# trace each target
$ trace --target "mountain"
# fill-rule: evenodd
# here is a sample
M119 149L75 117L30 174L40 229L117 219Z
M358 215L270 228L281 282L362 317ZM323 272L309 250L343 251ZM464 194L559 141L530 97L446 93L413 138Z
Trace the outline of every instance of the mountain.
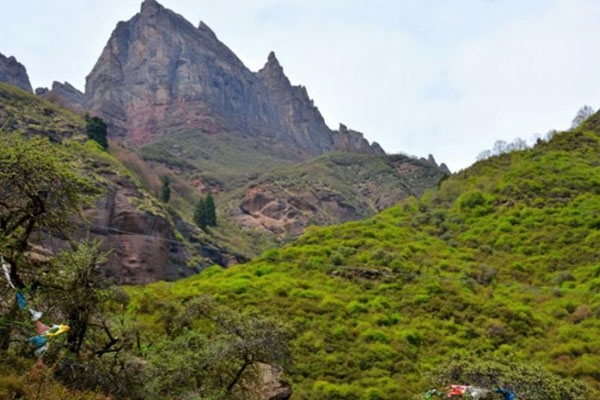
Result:
M21 64L12 56L7 58L0 53L0 82L4 82L18 87L28 92L32 93L33 91L25 67Z
M172 194L169 206L170 223L147 218L142 222L122 221L112 228L127 230L141 224L139 230L133 229L138 240L156 225L164 228L165 242L173 234L191 232L198 244L175 263L141 245L131 245L113 255L107 271L118 282L131 284L185 276L190 270L184 267L197 254L202 261L193 266L196 270L213 263L226 267L254 256L300 234L311 224L327 225L369 217L409 195L419 196L425 189L435 187L449 172L431 162L387 155L377 143L370 144L361 133L341 124L336 131L329 128L304 87L292 85L274 53L270 53L264 67L256 73L250 71L202 21L198 27L152 0L142 2L141 11L130 20L118 24L87 80L85 94L66 82L53 82L51 89L37 88L36 96L81 115L86 112L106 118L112 143L108 152L138 180L137 185L155 199L159 198L164 175L172 182ZM206 233L191 228L196 203L209 192L216 198L219 226ZM125 198L136 197L137 189L127 182L98 208L101 220L114 216L112 205L126 192ZM10 116L30 134L37 133L54 139L52 131L44 128L44 121L34 119L28 127L25 107L20 116ZM85 130L81 117L70 129L81 133ZM150 268L148 260L158 260L159 265ZM20 68L22 78L28 81L25 69Z
M136 284L177 279L197 272L207 266L217 264L226 266L246 259L215 244L200 230L185 223L176 211L168 209L145 188L135 172L127 169L114 155L131 158L136 156L112 142L109 153L99 150L92 142L88 142L85 122L81 116L4 83L0 83L0 135L42 136L64 147L84 166L86 171L102 189L102 194L96 199L95 206L84 211L85 223L81 221L81 231L74 237L87 237L88 230L92 237L102 240L104 249L111 250L110 258L103 271L104 275L115 282L123 284ZM49 249L65 248L66 244L63 237L42 238L41 242Z
M153 0L145 0L139 13L128 21L119 23L86 81L86 108L110 121L112 137L136 146L151 143L155 139L183 131L195 130L207 134L233 133L250 137L264 147L285 146L291 150L286 156L300 161L334 150L381 153L379 145L371 147L363 138L344 139L345 132L334 132L329 128L303 86L292 86L272 52L265 66L257 73L252 73L204 22L195 27L181 16L165 8Z
M439 189L428 191L419 199L409 198L369 219L332 227L314 228L282 249L271 250L251 262L224 270L211 268L198 275L170 284L131 289L133 319L161 321L161 312L190 303L197 296L212 296L226 306L272 315L291 325L294 335L292 342L293 365L288 370L295 399L420 399L434 384L427 373L448 364L451 359L468 355L481 359L493 357L508 365L519 362L567 377L587 387L591 392L575 397L561 393L572 384L558 385L554 394L533 399L597 399L600 388L600 296L600 114L596 114L578 129L557 134L548 142L540 141L533 149L511 152L479 162L442 182ZM145 312L137 311L148 302L154 305ZM164 340L177 340L163 329Z

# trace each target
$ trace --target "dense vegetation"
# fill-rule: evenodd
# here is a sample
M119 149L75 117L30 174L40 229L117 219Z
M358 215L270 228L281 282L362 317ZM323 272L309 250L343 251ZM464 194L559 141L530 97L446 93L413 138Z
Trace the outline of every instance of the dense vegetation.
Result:
M482 161L445 181L437 191L429 192L419 200L412 198L365 221L309 230L301 239L279 250L269 251L253 262L226 270L215 268L183 281L131 289L130 317L148 321L156 337L165 337L166 328L161 318L173 304L183 304L198 295L210 294L219 303L280 316L291 323L296 334L292 342L293 368L289 370L297 399L369 399L406 398L406 393L423 393L432 384L424 374L446 364L454 354L489 355L506 362L540 363L547 371L583 382L593 391L600 389L600 298L597 293L600 282L600 140L594 117L575 131L557 134L549 143L541 142L533 149L509 153Z

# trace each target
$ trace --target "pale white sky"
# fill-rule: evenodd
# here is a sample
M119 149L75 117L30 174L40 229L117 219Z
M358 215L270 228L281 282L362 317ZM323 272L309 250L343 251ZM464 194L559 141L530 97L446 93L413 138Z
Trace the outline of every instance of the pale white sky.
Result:
M480 151L491 147L496 139L530 138L536 132L567 128L580 105L600 106L600 55L596 43L600 33L600 1L591 0L161 0L161 4L181 14L196 25L201 19L253 70L258 70L266 60L269 51L274 50L292 83L305 85L331 127L336 128L339 121L364 133L369 140L376 140L389 152L401 151L421 156L433 153L437 160L446 162L453 171L468 166ZM53 80L68 81L83 90L85 79L118 21L130 19L139 9L141 0L0 0L0 53L15 56L27 67L33 87L50 86Z

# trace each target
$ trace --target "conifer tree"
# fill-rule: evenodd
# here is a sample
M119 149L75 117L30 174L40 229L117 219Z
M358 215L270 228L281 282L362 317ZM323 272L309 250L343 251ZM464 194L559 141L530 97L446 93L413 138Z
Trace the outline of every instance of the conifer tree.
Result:
M208 193L208 194L205 200L205 204L207 221L207 225L210 226L215 227L217 226L216 211L214 200L211 193Z
M162 182L163 184L161 192L161 197L163 201L163 202L167 203L170 201L171 193L170 185L170 181L169 177L165 175L165 176L162 177Z
M196 206L194 217L194 221L200 228L204 229L210 226L214 227L217 226L216 211L214 200L210 192L206 197L199 200Z
M194 214L194 220L195 222L200 228L205 229L208 225L207 223L206 202L204 198L202 198L197 202Z
M109 144L107 138L107 124L100 118L96 117L92 117L88 114L86 114L85 117L87 134L89 139L96 141L104 150L108 149Z

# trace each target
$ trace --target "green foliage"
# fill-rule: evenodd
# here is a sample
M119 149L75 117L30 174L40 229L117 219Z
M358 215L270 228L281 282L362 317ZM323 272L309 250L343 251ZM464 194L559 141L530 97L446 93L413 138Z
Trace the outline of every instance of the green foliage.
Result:
M168 176L164 175L162 178L161 198L163 202L167 203L170 201L171 195L170 180Z
M326 228L310 228L300 239L280 249L270 251L250 263L161 286L161 296L166 302L183 301L199 295L212 295L221 303L234 308L254 308L289 321L296 334L290 344L294 362L291 377L295 399L334 398L406 398L408 393L425 393L431 386L427 373L451 362L454 353L469 350L483 363L490 356L524 374L525 378L554 389L558 381L555 374L579 383L565 383L568 397L584 384L591 391L587 398L597 398L600 379L600 304L599 289L600 235L594 224L600 214L600 139L595 131L579 129L559 134L531 149L489 158L444 181L438 189L418 199L408 199L370 219ZM138 317L154 318L155 312L131 312ZM502 383L519 382L513 373ZM137 289L131 289L132 298L141 298ZM557 397L551 388L545 395ZM584 125L596 123L592 116Z
M93 116L86 114L85 116L86 126L86 130L89 138L97 142L102 148L102 149L107 150L109 145L107 138L107 125L101 118Z
M217 226L216 208L211 192L207 196L199 200L196 206L194 214L194 220L197 225L203 229L205 229L208 227L213 227Z
M27 264L23 256L31 237L40 230L53 231L66 230L73 226L73 215L78 213L84 205L89 205L93 194L98 193L92 181L85 177L74 168L76 161L70 154L58 146L52 145L44 138L26 139L13 135L4 135L0 140L0 252L12 265L11 275L18 286L22 286L19 270L22 264Z

